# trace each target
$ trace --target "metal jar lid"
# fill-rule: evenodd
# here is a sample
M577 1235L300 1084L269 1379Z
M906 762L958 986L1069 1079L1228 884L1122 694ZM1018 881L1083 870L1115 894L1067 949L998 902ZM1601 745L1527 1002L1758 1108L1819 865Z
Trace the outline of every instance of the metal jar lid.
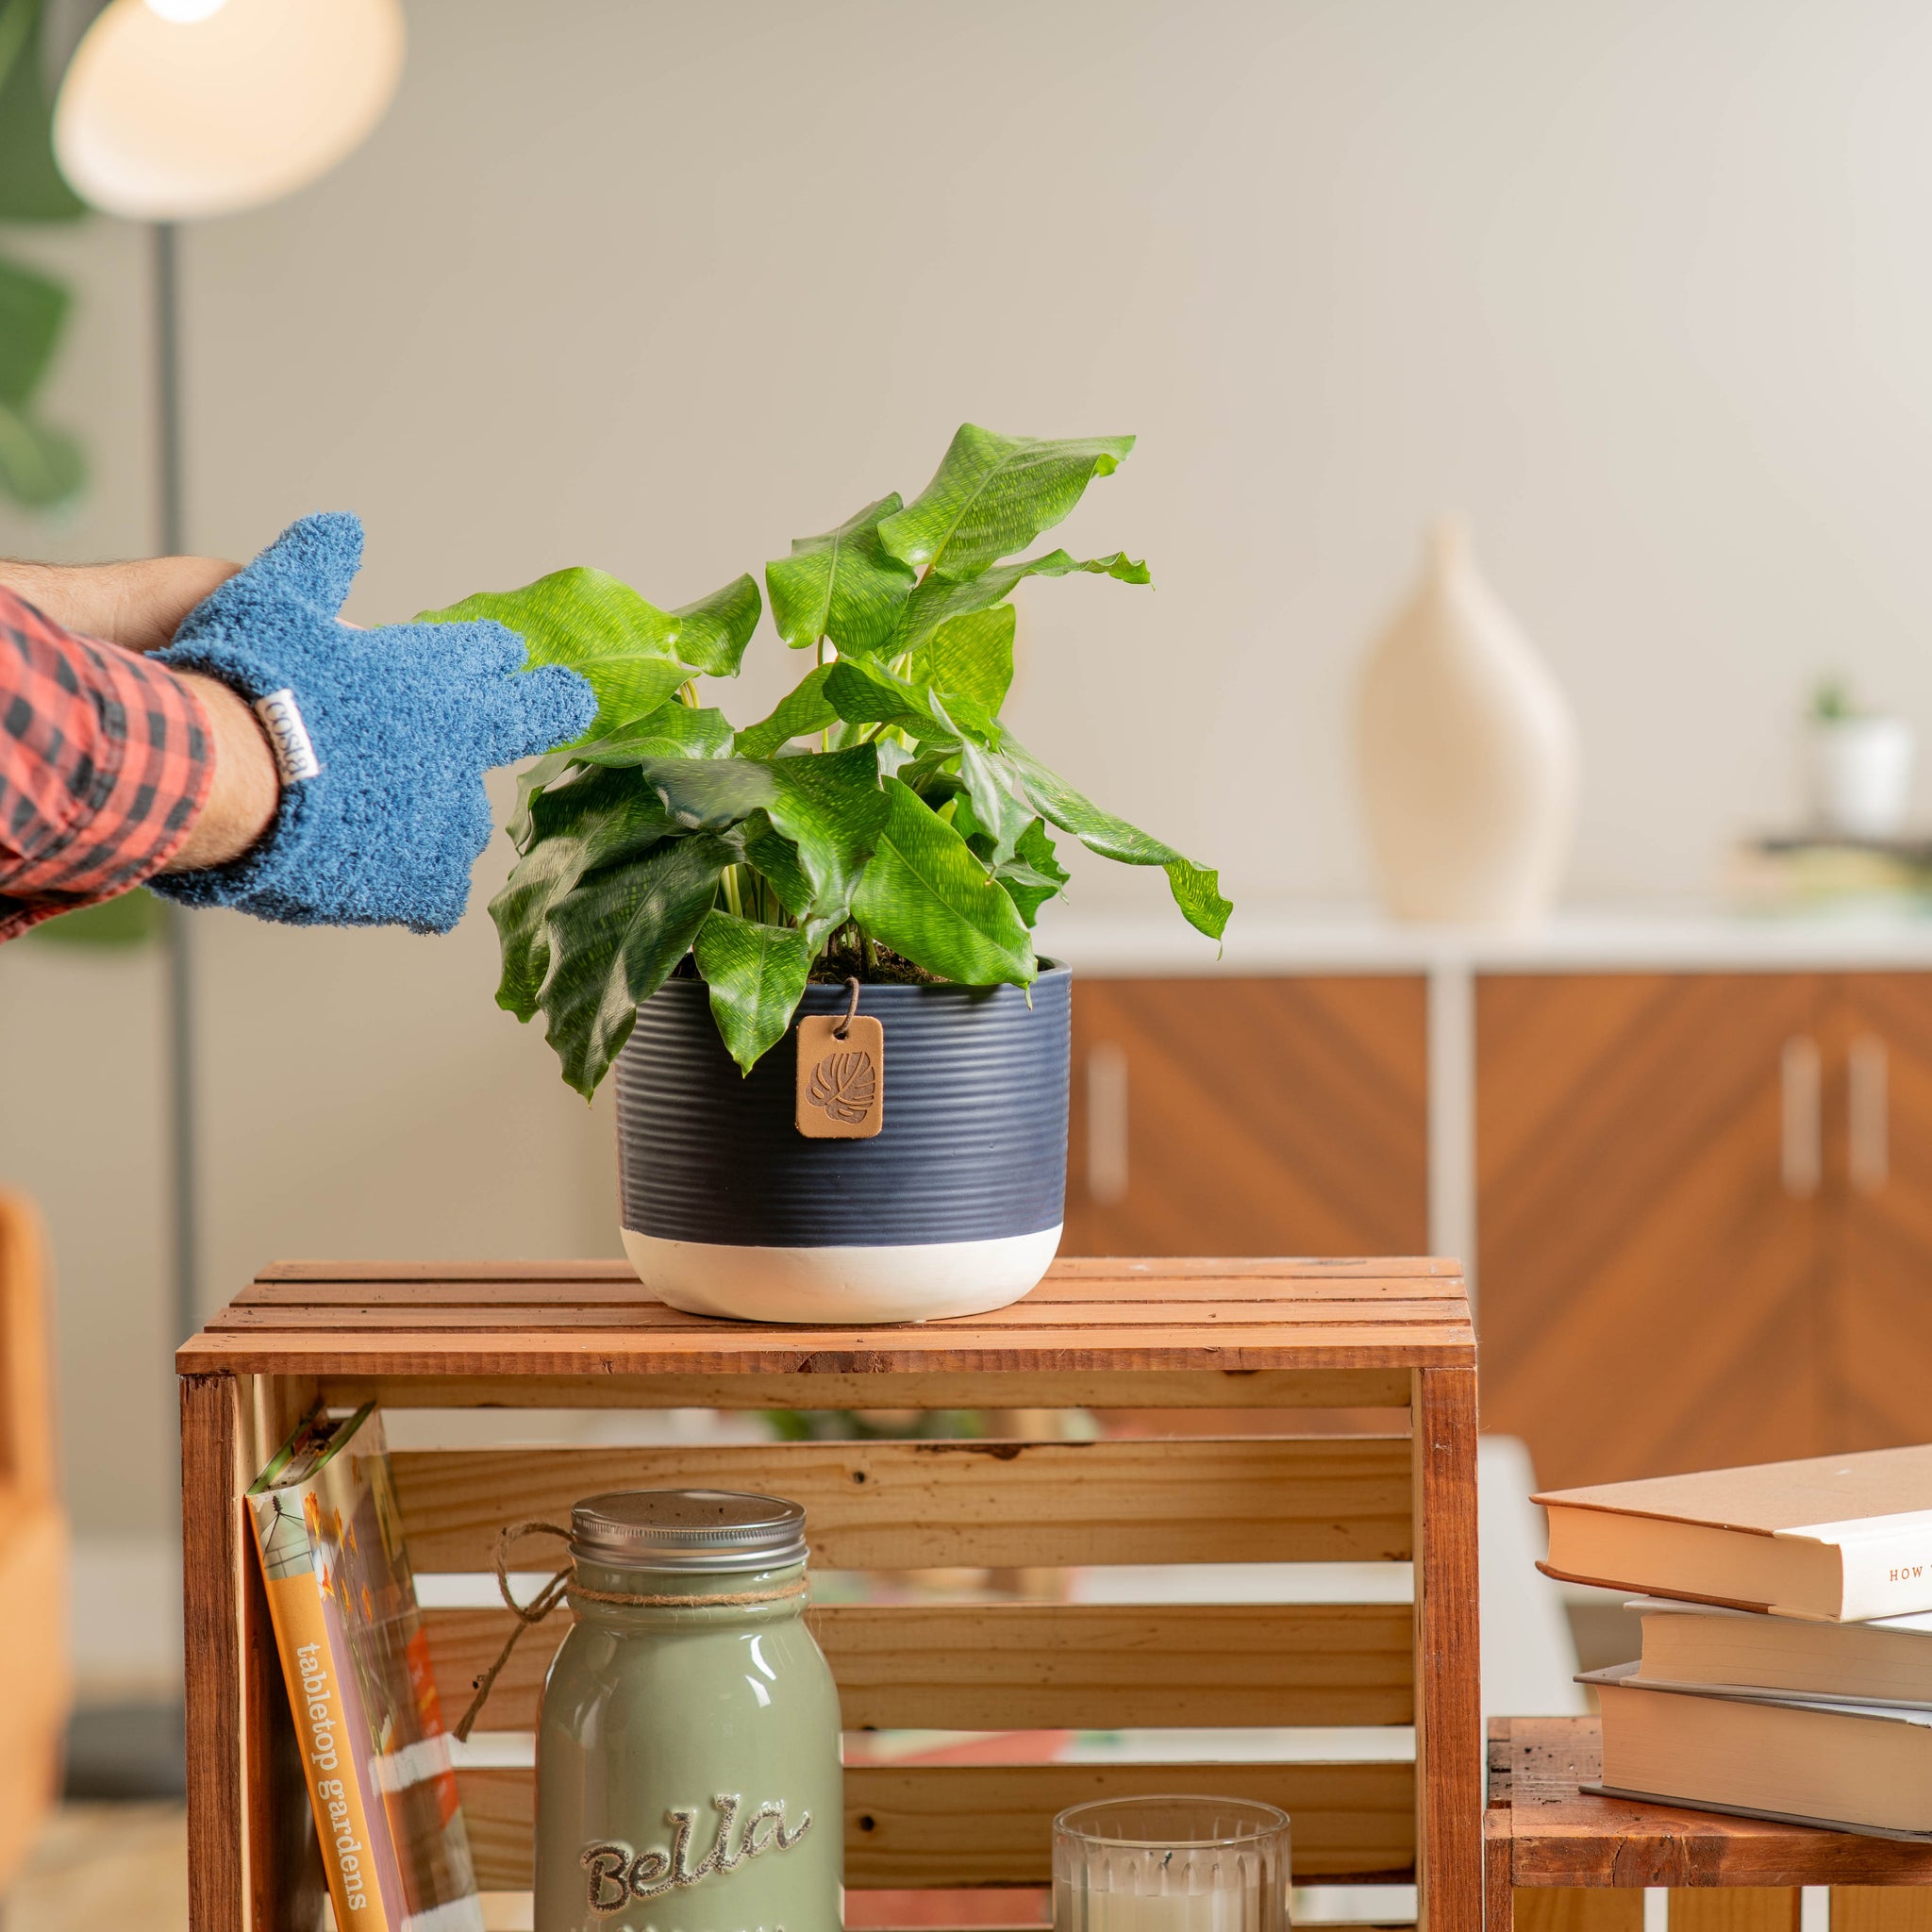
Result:
M572 1554L580 1560L634 1569L689 1572L745 1572L779 1568L806 1560L805 1508L795 1502L764 1495L708 1490L644 1490L603 1493L575 1503L572 1514Z

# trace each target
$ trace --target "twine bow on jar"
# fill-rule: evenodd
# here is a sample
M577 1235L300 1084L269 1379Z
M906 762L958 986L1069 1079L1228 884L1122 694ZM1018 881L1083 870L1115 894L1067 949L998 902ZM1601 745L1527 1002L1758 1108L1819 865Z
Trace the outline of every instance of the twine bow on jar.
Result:
M543 1622L568 1593L587 1602L637 1608L701 1608L746 1606L781 1601L805 1595L809 1586L804 1574L786 1583L749 1591L705 1593L637 1593L600 1591L574 1581L575 1566L569 1559L525 1606L517 1602L510 1587L507 1566L510 1547L526 1536L547 1535L570 1543L573 1534L569 1527L535 1520L509 1525L499 1532L492 1562L501 1596L517 1622L497 1657L474 1682L475 1694L453 1733L458 1741L466 1741L496 1681L525 1631Z

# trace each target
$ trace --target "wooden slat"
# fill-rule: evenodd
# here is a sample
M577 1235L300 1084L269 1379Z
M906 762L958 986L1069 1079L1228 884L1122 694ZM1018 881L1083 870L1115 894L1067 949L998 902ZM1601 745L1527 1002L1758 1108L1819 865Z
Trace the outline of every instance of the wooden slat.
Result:
M853 1767L845 1772L846 1883L853 1890L1038 1883L1050 1878L1051 1818L1069 1805L1109 1796L1157 1793L1209 1780L1216 1793L1276 1803L1293 1818L1292 1858L1297 1881L1357 1879L1402 1883L1413 1869L1413 1766L1407 1763L1223 1763L1208 1766L1044 1764ZM460 1771L458 1784L480 1885L485 1889L522 1889L531 1883L533 1776L528 1771Z
M241 1619L242 1580L241 1475L237 1461L237 1384L225 1377L191 1377L180 1385L190 1921L205 1932L242 1932L244 1918Z
M1794 1887L1776 1888L1735 1886L1720 1888L1682 1889L1670 1892L1668 1906L1669 1932L1799 1932L1801 1890Z
M1418 1840L1429 1848L1420 1874L1419 1919L1434 1932L1479 1932L1483 1895L1479 1822L1483 1808L1483 1738L1478 1677L1469 1661L1479 1655L1476 1493L1470 1476L1476 1460L1476 1378L1473 1370L1418 1370L1413 1425L1414 1508L1420 1544L1416 1572L1414 1630L1417 1693Z
M1413 1721L1409 1606L1402 1605L974 1605L819 1606L808 1616L839 1683L844 1726L974 1730L1187 1726L1401 1724ZM436 1682L447 1714L463 1709L477 1676L499 1654L513 1622L504 1609L428 1611L425 1619ZM525 1637L492 1689L484 1729L515 1730L534 1727L544 1674L569 1623L563 1611L550 1624Z
M1001 1312L1001 1326L1012 1330L1053 1328L1077 1334L1094 1324L1120 1329L1158 1328L1183 1340L1203 1329L1249 1328L1261 1322L1286 1331L1345 1326L1441 1327L1444 1304L1440 1300L1364 1300L1300 1297L1235 1302L1194 1300L1169 1302L1022 1303ZM400 1291L394 1301L316 1302L289 1305L235 1305L208 1324L211 1334L364 1331L401 1335L498 1329L513 1308L436 1301ZM544 1325L552 1331L607 1330L618 1324L632 1333L691 1340L731 1330L736 1325L683 1313L654 1300L635 1299L627 1303L602 1302L591 1307L545 1307ZM341 1291L362 1298L361 1289Z
M1514 1932L1641 1932L1644 1922L1642 1890L1553 1889L1521 1891L1515 1899ZM1508 1927L1491 1927L1490 1932L1508 1932Z
M1101 1280L1173 1282L1221 1276L1295 1280L1355 1276L1461 1281L1461 1264L1452 1259L1421 1256L1368 1257L1118 1257L1064 1256L1055 1261L1047 1283ZM257 1277L257 1284L378 1281L409 1282L586 1282L637 1279L627 1259L608 1257L572 1260L283 1260L269 1264Z
M1108 1563L1407 1559L1411 1544L1408 1439L1381 1437L1266 1438L1026 1443L971 1441L665 1445L612 1450L398 1452L391 1466L417 1570L488 1570L500 1528L519 1520L564 1522L575 1500L610 1490L699 1485L781 1494L804 1504L814 1562L846 1570L974 1564L994 1567Z
M1829 1914L1830 1932L1932 1932L1932 1887L1834 1887L1830 1892Z
M342 1407L378 1399L391 1408L556 1407L778 1409L857 1409L887 1404L905 1408L1092 1408L1119 1403L1124 1388L1118 1376L1105 1372L1063 1373L1049 1371L1017 1373L938 1372L894 1376L887 1389L874 1374L836 1372L791 1374L637 1374L486 1376L471 1374L419 1376L333 1374L321 1383L324 1400ZM1330 1369L1271 1371L1174 1370L1135 1374L1130 1391L1140 1407L1285 1409L1321 1407L1407 1409L1411 1378L1405 1369Z
M1463 1300L1460 1281L1422 1278L1321 1278L1287 1283L1214 1276L1160 1284L1158 1300L1139 1291L1140 1284L1117 1280L1073 1280L1044 1285L995 1317L1008 1325L1129 1319L1127 1311L1158 1311L1187 1324L1206 1318L1200 1310L1218 1307L1240 1308L1249 1318L1312 1319L1307 1310L1323 1311L1330 1319L1394 1319L1380 1312L1388 1305L1424 1304L1440 1320L1442 1304ZM208 1324L218 1333L247 1310L258 1327L278 1314L286 1326L299 1325L304 1312L326 1307L388 1311L381 1318L433 1307L458 1307L482 1311L516 1309L580 1313L600 1309L650 1312L665 1325L707 1325L710 1318L677 1315L632 1276L628 1279L573 1283L567 1304L544 1284L525 1282L372 1281L252 1285ZM1151 1313L1134 1312L1131 1319L1155 1319Z
M1595 1717L1507 1720L1506 1749L1510 1757L1508 1857L1520 1907L1523 1887L1637 1887L1932 1885L1932 1847L1790 1824L1600 1797L1578 1790L1601 1774L1601 1733Z
M427 1376L449 1373L486 1376L828 1372L882 1375L943 1371L1097 1371L1354 1369L1474 1365L1474 1342L1463 1304L1443 1302L1441 1322L1391 1328L1375 1320L1353 1324L1229 1326L1177 1335L1164 1328L1066 1327L996 1329L966 1322L834 1330L794 1329L719 1324L702 1330L656 1335L620 1327L556 1332L525 1326L467 1332L444 1341L408 1332L215 1334L204 1330L176 1351L176 1373Z

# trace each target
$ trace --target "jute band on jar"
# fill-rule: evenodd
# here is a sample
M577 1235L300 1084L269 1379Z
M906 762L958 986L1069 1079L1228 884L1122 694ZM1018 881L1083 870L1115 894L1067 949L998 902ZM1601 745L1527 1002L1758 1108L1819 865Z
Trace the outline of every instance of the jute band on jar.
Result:
M494 1555L494 1569L502 1599L518 1621L495 1661L475 1680L475 1695L454 1732L457 1740L466 1741L498 1677L525 1631L541 1623L568 1594L588 1602L630 1607L668 1607L695 1608L746 1606L781 1601L806 1594L809 1586L803 1575L784 1584L758 1590L700 1594L611 1592L573 1584L574 1566L569 1563L556 1573L527 1606L517 1602L509 1586L507 1558L513 1544L526 1536L546 1535L570 1542L573 1532L565 1526L544 1522L525 1522L508 1526L499 1533Z

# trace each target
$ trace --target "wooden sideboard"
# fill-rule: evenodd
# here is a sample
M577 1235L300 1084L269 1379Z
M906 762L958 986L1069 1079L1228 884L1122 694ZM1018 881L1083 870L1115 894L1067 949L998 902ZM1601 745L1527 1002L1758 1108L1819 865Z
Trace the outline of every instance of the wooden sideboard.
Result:
M1137 924L1062 926L1075 971L1074 1099L1065 1253L1298 1254L1465 1249L1473 1257L1485 1429L1524 1438L1542 1482L1559 1485L1924 1440L1932 1431L1921 1394L1932 1365L1932 924L1567 924L1535 939L1492 942L1285 921L1203 961Z

